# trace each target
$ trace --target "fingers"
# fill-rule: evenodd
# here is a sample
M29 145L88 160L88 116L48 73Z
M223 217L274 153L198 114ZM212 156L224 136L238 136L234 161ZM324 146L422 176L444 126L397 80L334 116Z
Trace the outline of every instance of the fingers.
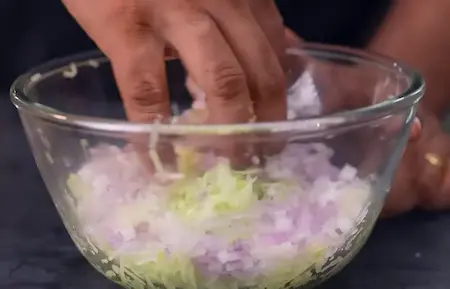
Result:
M293 84L301 75L304 71L305 65L307 61L298 55L287 54L285 50L283 50L282 53L285 57L284 59L288 61L287 69L285 71L286 76L290 78L286 87L289 87L289 83ZM205 103L205 94L203 90L196 84L192 77L188 77L186 83L187 88L194 100L193 106L201 106L201 108L204 108ZM303 43L302 39L293 32L286 27L284 30L284 39L286 39L287 47L291 48L299 47ZM172 49L168 55L175 55ZM282 35L279 32L278 35ZM283 44L283 48L285 47Z
M161 46L168 42L170 47L177 51L191 75L205 91L209 97L207 105L212 107L211 120L215 123L226 123L248 121L254 113L250 110L252 101L260 121L270 121L285 117L284 91L284 77L277 56L283 52L282 22L273 1L264 0L250 6L247 1L179 1L175 0L161 1L140 1L100 0L93 4L86 0L65 0L69 9L105 53L111 58L115 71L119 84L131 118L136 121L147 121L146 113L150 111L149 118L153 119L155 113L167 114L167 103L159 96L167 94L167 89L161 85L166 81L159 76L164 74L161 63L150 66L153 71L148 71L143 54L148 53L148 62L154 62L156 55L162 55ZM143 90L156 96L151 101L142 99ZM140 80L129 75L143 74ZM207 12L197 5L206 7ZM154 37L154 33L161 37ZM133 54L128 54L131 49ZM220 110L214 111L219 106Z
M166 122L170 116L170 110L169 95L165 75L164 46L160 42L148 35L149 41L140 48L136 47L132 50L123 51L117 51L120 55L111 54L111 60L113 69L118 86L122 96L124 106L128 119L134 122L143 123ZM165 139L161 139L157 142L151 138L155 137L150 133L143 133L141 134L133 134L130 140L133 144L145 168L150 171L160 173L164 172L166 165L173 162L173 152L172 147L164 144Z
M433 116L421 111L420 114L421 121L416 120L404 155L403 156L390 192L388 196L384 210L384 216L391 216L406 212L414 208L419 208L427 210L437 210L448 209L450 206L450 138L442 132L438 120Z
M167 117L169 113L169 101L165 74L164 51L164 43L155 37L150 27L146 21L148 15L145 11L146 7L137 6L121 1L98 0L94 2L85 0L64 0L65 5L101 49L111 60L113 69L127 115L131 121L140 122L151 122L156 118Z
M282 17L278 9L274 0L246 0L250 6L252 15L258 24L265 35L275 54L276 54L283 69L286 73L288 65L286 54L286 48L288 47L289 43L288 39L282 33L285 29Z
M258 23L253 16L252 11L246 1L205 1L205 5L227 40L244 70L251 95L257 120L263 122L280 120L286 118L286 110L285 81L283 71L277 56L268 39ZM277 31L281 39L284 29L280 22L274 27L271 19L266 19L266 26L270 26ZM272 1L262 0L260 6L260 10L265 7L264 3L269 3ZM276 31L271 32L273 35Z
M125 109L128 117L131 121L145 123L151 122L157 119L162 119L169 116L169 100L165 75L164 48L162 44L149 36L148 42L139 47L132 49L113 51L111 54L111 60L113 69L123 100Z
M396 171L394 180L392 184L391 189L386 199L381 216L382 217L391 217L408 212L415 208L419 202L419 194L417 190L417 172L420 165L417 158L418 152L416 142L420 137L421 131L421 124L417 117L415 118L410 136L409 137L409 142ZM396 132L392 130L395 127L391 127L390 132L391 130L395 136ZM397 130L400 128L398 125Z
M274 57L267 59L267 55L275 55L278 59L280 63L287 59L285 50L287 41L283 31L285 30L282 19L278 11L276 6L272 0L261 0L241 1L224 1L220 7L213 1L204 1L213 18L225 36L230 45L245 71L252 97L258 103L263 99L268 99L263 95L277 95L278 99L271 97L270 100L274 99L269 105L261 104L262 111L257 109L256 113L260 121L265 121L278 120L286 117L284 103L278 100L285 98L285 80L280 70L272 67L280 67L274 63ZM248 64L243 66L241 54L244 56L244 61L248 59ZM249 79L249 71L257 76L255 81L255 77ZM275 116L264 117L267 111ZM263 46L262 55L254 52L260 51ZM272 107L274 103L279 104L277 108ZM189 79L188 84L193 83L192 78ZM278 91L278 93L268 93L274 90ZM193 96L198 95L194 91ZM253 45L248 46L248 42ZM278 77L278 81L273 80ZM253 36L250 40L249 35ZM264 74L265 70L269 72Z
M409 141L415 141L419 139L421 135L422 131L422 125L420 119L416 117L414 120L413 124L409 138Z
M205 96L206 110L190 112L184 115L181 121L188 121L192 123L205 122L215 124L246 123L255 118L246 74L229 44L214 20L208 14L187 2L171 1L165 1L164 13L157 13L154 24L159 34L173 47L177 50L179 56L190 75L197 85L202 88ZM242 143L233 137L209 137L191 136L183 141L189 143L198 149L205 147L217 154L227 156L233 165L241 165L243 157L242 152L247 148L241 148Z
M282 66L280 61L285 52L284 26L279 14L272 0L252 1L238 1L203 1L204 5L221 30L238 60L245 74L253 105L254 113L258 122L268 122L286 119L287 113L286 82ZM282 144L272 142L263 144L259 143L257 147L247 145L251 140L235 136L233 140L236 146L234 158L239 159L239 164L244 165L248 163L252 155L259 154L265 155L278 151Z
M165 1L163 12L159 12L155 17L155 26L159 33L177 50L180 57L190 74L204 90L207 97L207 105L210 112L209 119L212 123L224 123L247 122L251 117L251 103L249 91L246 82L245 74L229 46L214 22L209 16L187 2L171 1Z
M99 0L94 2L86 0L65 0L64 2L68 9L104 53L110 58L113 70L128 119L134 122L149 123L169 116L169 100L165 75L164 44L161 40L156 38L147 21L148 14L145 7L137 6L131 2L126 2L114 0ZM129 140L138 154L145 169L154 172L156 168L161 169L161 163L166 163L172 154L167 150L160 151L156 144L150 150L154 151L159 150L160 160L149 160L149 133L141 134L132 134Z
M443 177L439 188L437 193L438 195L435 202L432 202L436 205L430 207L433 209L449 209L450 207L450 164L448 158L446 161L444 158L443 163ZM447 139L447 145L449 145L450 143ZM421 206L426 208L428 206Z
M418 196L417 192L415 176L413 169L418 167L417 158L413 157L417 154L417 151L413 145L408 145L400 163L396 171L393 183L392 184L391 189L386 198L381 217L390 217L409 212L417 206L419 196Z
M286 114L285 86L283 72L276 53L281 48L273 48L265 33L274 39L276 30L282 30L280 18L276 18L277 28L270 30L273 25L267 25L263 30L259 25L246 1L180 1L176 0L156 1L97 0L94 4L87 0L65 0L66 6L95 42L111 60L113 69L129 120L136 122L149 122L169 116L169 102L164 59L165 55L178 55L192 77L205 93L208 114L205 116L208 122L224 124L253 121L256 115L258 121L271 121L285 118ZM272 10L268 10L274 15L273 3L266 1Z
M423 209L432 210L448 209L450 206L450 189L448 180L450 173L450 139L441 129L440 124L437 118L431 115L427 115L422 112L421 116L423 123L423 132L419 140L414 143L416 147L417 152L415 157L418 161L418 168L416 176L416 180L419 197L418 206Z

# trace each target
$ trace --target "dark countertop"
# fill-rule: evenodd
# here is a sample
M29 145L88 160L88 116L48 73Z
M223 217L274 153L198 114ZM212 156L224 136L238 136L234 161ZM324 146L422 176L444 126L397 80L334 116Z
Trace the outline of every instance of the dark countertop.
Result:
M5 94L0 94L0 185L2 197L0 201L0 289L97 289L118 288L90 267L77 250L66 233L39 175L26 142L22 128L14 108ZM450 289L450 266L448 262L450 254L450 214L429 214L415 213L403 217L379 223L365 248L343 272L319 288L322 289Z

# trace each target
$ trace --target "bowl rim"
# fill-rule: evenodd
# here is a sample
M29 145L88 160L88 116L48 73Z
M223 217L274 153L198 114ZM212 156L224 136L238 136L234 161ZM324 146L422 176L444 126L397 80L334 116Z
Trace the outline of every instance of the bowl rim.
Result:
M140 133L155 133L171 135L186 135L190 134L207 135L226 135L230 134L290 132L305 134L334 129L340 129L385 118L396 112L410 108L417 104L425 93L425 81L422 75L409 66L386 56L369 51L346 47L326 44L308 43L298 47L287 48L287 53L300 56L307 55L326 57L333 57L337 59L364 62L385 69L390 69L406 76L411 80L409 87L391 99L356 109L306 118L271 122L236 124L205 124L201 125L154 123L134 123L129 121L67 113L42 104L29 98L27 92L29 88L49 75L63 71L74 65L78 67L93 65L110 61L99 51L95 50L53 60L36 67L18 77L13 83L10 90L11 101L19 111L58 125L103 132ZM42 77L38 80L34 79L37 74Z

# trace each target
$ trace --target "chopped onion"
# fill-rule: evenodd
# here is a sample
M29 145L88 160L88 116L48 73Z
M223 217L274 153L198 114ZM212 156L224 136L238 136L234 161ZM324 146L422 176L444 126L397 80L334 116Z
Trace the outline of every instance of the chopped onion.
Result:
M125 273L115 275L122 284L141 281L147 284L159 284L171 288L230 288L251 287L276 289L294 280L299 286L313 278L312 269L319 273L330 258L353 237L359 233L359 225L364 221L371 198L370 184L366 181L358 178L356 168L346 164L341 170L331 164L332 151L322 144L289 144L279 155L268 158L262 168L263 175L252 170L244 171L233 170L226 159L216 158L211 163L211 156L179 149L179 177L163 182L152 181L142 172L137 156L117 147L103 145L90 150L90 161L68 179L68 186L76 203L76 215L82 225L81 229L99 251L111 259L110 263L122 266ZM210 163L207 167L201 165L204 160Z

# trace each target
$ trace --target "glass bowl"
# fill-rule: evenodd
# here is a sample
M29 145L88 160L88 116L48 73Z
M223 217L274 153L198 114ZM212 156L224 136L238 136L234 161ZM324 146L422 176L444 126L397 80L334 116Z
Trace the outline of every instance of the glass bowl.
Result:
M313 286L335 274L355 256L366 241L381 210L406 144L418 102L424 93L424 82L421 76L406 66L381 56L347 48L312 44L302 47L291 47L286 53L291 67L288 73L288 121L226 125L198 125L177 123L174 118L191 107L191 99L185 84L186 73L178 60L167 60L167 72L174 119L145 125L127 122L108 60L97 51L50 62L18 78L11 89L12 101L18 110L38 167L67 230L81 252L94 267L110 279L128 288L214 288L229 289L246 288L271 289ZM223 147L232 148L239 155L224 153Z

